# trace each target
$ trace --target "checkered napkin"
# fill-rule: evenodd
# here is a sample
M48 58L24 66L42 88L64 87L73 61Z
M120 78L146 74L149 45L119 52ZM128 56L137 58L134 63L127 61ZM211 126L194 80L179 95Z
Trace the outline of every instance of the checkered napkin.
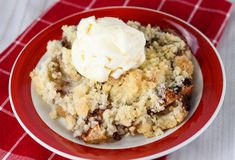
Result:
M0 134L0 159L36 159L40 160L45 159L65 159L46 149L37 143L30 137L26 133L17 122L10 106L8 94L8 83L10 71L17 56L25 45L33 36L46 27L56 21L68 15L93 8L108 6L137 6L149 8L166 12L176 16L190 23L203 32L212 42L216 46L222 34L224 28L229 18L232 6L232 5L229 1L221 0L147 0L114 0L116 1L108 0L58 0L58 1L33 22L22 34L18 36L0 56Z

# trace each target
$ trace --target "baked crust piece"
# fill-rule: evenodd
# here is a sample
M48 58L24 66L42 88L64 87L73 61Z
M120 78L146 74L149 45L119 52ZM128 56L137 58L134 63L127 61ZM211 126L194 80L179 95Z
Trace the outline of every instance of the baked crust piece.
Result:
M83 141L88 143L97 144L108 141L110 138L105 135L101 130L100 126L98 125L97 124L94 128L90 128L87 133L82 135L81 137Z

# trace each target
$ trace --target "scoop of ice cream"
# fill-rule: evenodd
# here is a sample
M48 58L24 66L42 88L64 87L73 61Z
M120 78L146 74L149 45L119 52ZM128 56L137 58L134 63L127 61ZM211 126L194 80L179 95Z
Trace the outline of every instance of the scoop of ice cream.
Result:
M72 46L72 62L77 71L82 75L89 79L101 82L107 81L110 76L117 79L123 74L127 71L133 68L137 68L139 66L144 62L145 58L144 48L146 41L143 33L134 28L129 26L121 20L117 18L109 17L99 18L97 19L93 16L81 20L77 27L77 37Z

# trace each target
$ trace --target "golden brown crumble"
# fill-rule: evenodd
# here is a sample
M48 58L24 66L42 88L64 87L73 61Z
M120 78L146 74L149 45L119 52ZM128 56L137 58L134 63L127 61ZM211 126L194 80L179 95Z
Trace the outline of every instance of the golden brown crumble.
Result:
M151 25L143 26L136 22L129 21L128 25L136 28L144 33L147 41L145 50L146 54L146 60L140 67L129 71L118 79L110 78L107 82L101 83L90 80L80 75L71 63L71 45L76 37L76 26L62 26L63 36L61 41L55 40L48 42L47 51L49 56L46 61L32 71L30 75L38 93L42 98L46 102L50 105L51 109L50 117L55 119L61 117L65 120L67 129L72 131L74 136L79 138L88 143L96 143L109 142L113 140L119 140L126 135L131 135L142 134L146 137L151 137L163 134L165 130L175 127L183 121L189 112L186 109L190 106L186 103L192 92L192 83L193 65L191 59L191 52L188 46L180 37L173 33L162 30L158 27L151 27Z

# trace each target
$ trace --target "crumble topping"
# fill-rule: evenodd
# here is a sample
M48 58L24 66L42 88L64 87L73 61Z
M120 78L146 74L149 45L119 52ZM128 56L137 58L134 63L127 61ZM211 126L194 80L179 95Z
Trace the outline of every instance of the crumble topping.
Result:
M172 32L163 30L156 26L147 25L145 27L138 22L129 21L127 24L143 32L147 41L145 48L146 60L140 67L130 70L118 79L110 78L105 82L98 82L85 78L78 73L71 62L71 45L76 38L76 26L62 26L63 33L61 41L57 40L49 41L47 47L48 59L40 66L35 68L30 75L38 93L46 103L50 104L51 110L50 117L54 119L59 118L63 118L66 123L66 128L72 131L74 136L88 143L94 143L111 142L116 140L120 140L123 136L133 136L137 134L142 134L146 137L151 137L163 134L165 130L176 127L184 120L188 113L187 109L190 107L187 102L191 95L193 86L192 83L193 65L191 59L191 51L183 39L179 36Z

